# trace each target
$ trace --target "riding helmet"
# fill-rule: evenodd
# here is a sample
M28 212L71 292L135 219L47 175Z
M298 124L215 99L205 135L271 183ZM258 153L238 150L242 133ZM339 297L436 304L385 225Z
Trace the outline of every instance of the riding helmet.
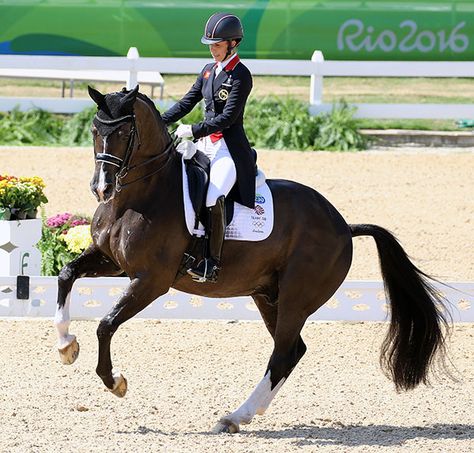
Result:
M240 42L243 37L243 28L240 19L233 14L221 12L212 15L208 20L205 26L204 34L201 39L201 43L208 45L229 40L236 40Z

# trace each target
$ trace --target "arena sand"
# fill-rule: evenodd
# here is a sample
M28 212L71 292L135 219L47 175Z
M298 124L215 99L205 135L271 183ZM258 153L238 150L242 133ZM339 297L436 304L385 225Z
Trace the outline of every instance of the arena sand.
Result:
M236 435L213 435L209 431L220 416L236 408L250 393L262 375L273 345L262 323L191 322L131 320L118 330L112 346L114 364L129 380L129 394L122 400L105 391L94 371L97 352L95 333L97 321L74 322L72 328L82 346L79 360L71 367L60 366L55 349L56 334L50 320L0 321L2 379L0 413L1 418L0 451L5 452L158 452L260 452L264 451L373 452L474 452L474 325L456 324L449 347L458 383L443 376L433 380L433 387L421 387L412 392L397 394L378 366L378 352L387 325L379 323L309 323L302 333L309 350L266 413ZM293 179L316 188L332 202L350 223L376 223L392 230L420 268L447 281L474 280L473 245L472 235L474 216L474 150L408 150L343 153L259 152L259 164L268 177ZM65 211L92 214L97 205L88 188L93 166L91 149L1 148L0 153L0 173L43 176L50 201L46 206L46 215ZM357 238L350 279L380 279L375 246L370 238Z

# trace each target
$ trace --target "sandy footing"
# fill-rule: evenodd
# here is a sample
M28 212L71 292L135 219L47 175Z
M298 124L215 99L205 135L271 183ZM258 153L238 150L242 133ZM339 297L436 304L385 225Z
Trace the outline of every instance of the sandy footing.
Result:
M210 431L219 417L235 409L247 397L263 375L273 344L262 323L130 321L120 328L112 343L113 361L129 381L129 393L121 400L107 392L95 372L97 349L95 333L97 322L74 322L72 332L77 334L82 349L77 363L68 367L60 364L55 349L56 335L51 321L0 321L2 379L0 452L74 452L295 452L474 452L474 325L456 325L450 343L451 358L461 380L456 383L444 376L412 392L397 394L378 366L378 356L386 325L367 323L311 323L302 331L308 351L264 417L258 417L238 435L213 435ZM318 189L340 210L349 223L375 223L393 230L417 265L425 271L449 281L474 280L473 239L474 205L473 150L406 150L351 153L259 152L259 164L269 178L293 179ZM48 215L65 212L92 214L97 204L87 187L93 171L92 149L2 148L0 152L1 172L19 175L39 175L45 179L49 201L45 208ZM348 277L354 279L381 279L373 240L360 238L355 240L354 264Z
M69 366L60 365L55 348L56 337L51 321L0 321L2 377L0 451L5 453L46 452L230 452L421 452L466 453L474 451L474 325L456 325L450 344L451 356L460 380L457 384L444 376L433 380L433 387L422 386L409 393L396 393L390 381L384 377L378 365L378 355L386 325L369 323L310 323L302 330L308 351L285 384L264 416L258 416L237 435L214 435L210 430L221 416L237 408L250 393L263 375L272 347L271 339L262 323L186 322L173 321L165 322L132 320L121 327L115 336L112 345L114 365L128 378L129 393L121 400L106 390L95 373L97 350L95 332L97 321L73 322L71 331L77 335L82 349L77 362Z

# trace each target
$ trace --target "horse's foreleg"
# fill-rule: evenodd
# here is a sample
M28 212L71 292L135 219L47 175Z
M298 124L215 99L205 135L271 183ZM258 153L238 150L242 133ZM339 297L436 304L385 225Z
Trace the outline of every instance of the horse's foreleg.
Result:
M99 276L118 275L121 271L112 261L93 245L92 245L76 259L66 265L61 271L58 277L58 297L55 318L55 323L58 334L58 348L61 360L63 364L72 364L77 358L79 351L79 346L74 335L69 334L70 316L70 299L72 287L77 278L88 276Z
M108 389L117 396L122 397L125 395L127 388L127 382L123 376L118 372L112 373L112 363L110 353L110 348L112 337L120 325L137 314L152 302L152 301L166 292L168 288L161 291L156 288L156 280L145 281L139 278L136 278L131 281L130 285L110 312L101 320L97 330L97 334L99 345L99 353L96 371Z
M266 325L274 340L275 344L265 375L249 397L236 411L222 418L214 428L214 432L219 433L225 432L234 433L240 431L240 424L248 424L256 414L263 415L273 399L293 369L306 351L306 347L300 335L301 330L306 318L296 319L293 313L293 318L277 315L277 305L273 309L268 306L262 309L260 301L254 298L259 308Z

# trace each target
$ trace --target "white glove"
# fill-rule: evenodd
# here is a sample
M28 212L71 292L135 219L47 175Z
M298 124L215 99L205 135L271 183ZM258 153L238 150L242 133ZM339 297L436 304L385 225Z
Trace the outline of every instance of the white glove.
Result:
M175 132L175 134L178 138L182 138L193 137L192 128L192 126L190 125L184 125L182 124L181 126L180 124Z
M180 153L182 154L184 159L187 160L191 159L195 154L197 152L197 148L196 144L189 140L183 140L182 142L177 145L176 150Z

